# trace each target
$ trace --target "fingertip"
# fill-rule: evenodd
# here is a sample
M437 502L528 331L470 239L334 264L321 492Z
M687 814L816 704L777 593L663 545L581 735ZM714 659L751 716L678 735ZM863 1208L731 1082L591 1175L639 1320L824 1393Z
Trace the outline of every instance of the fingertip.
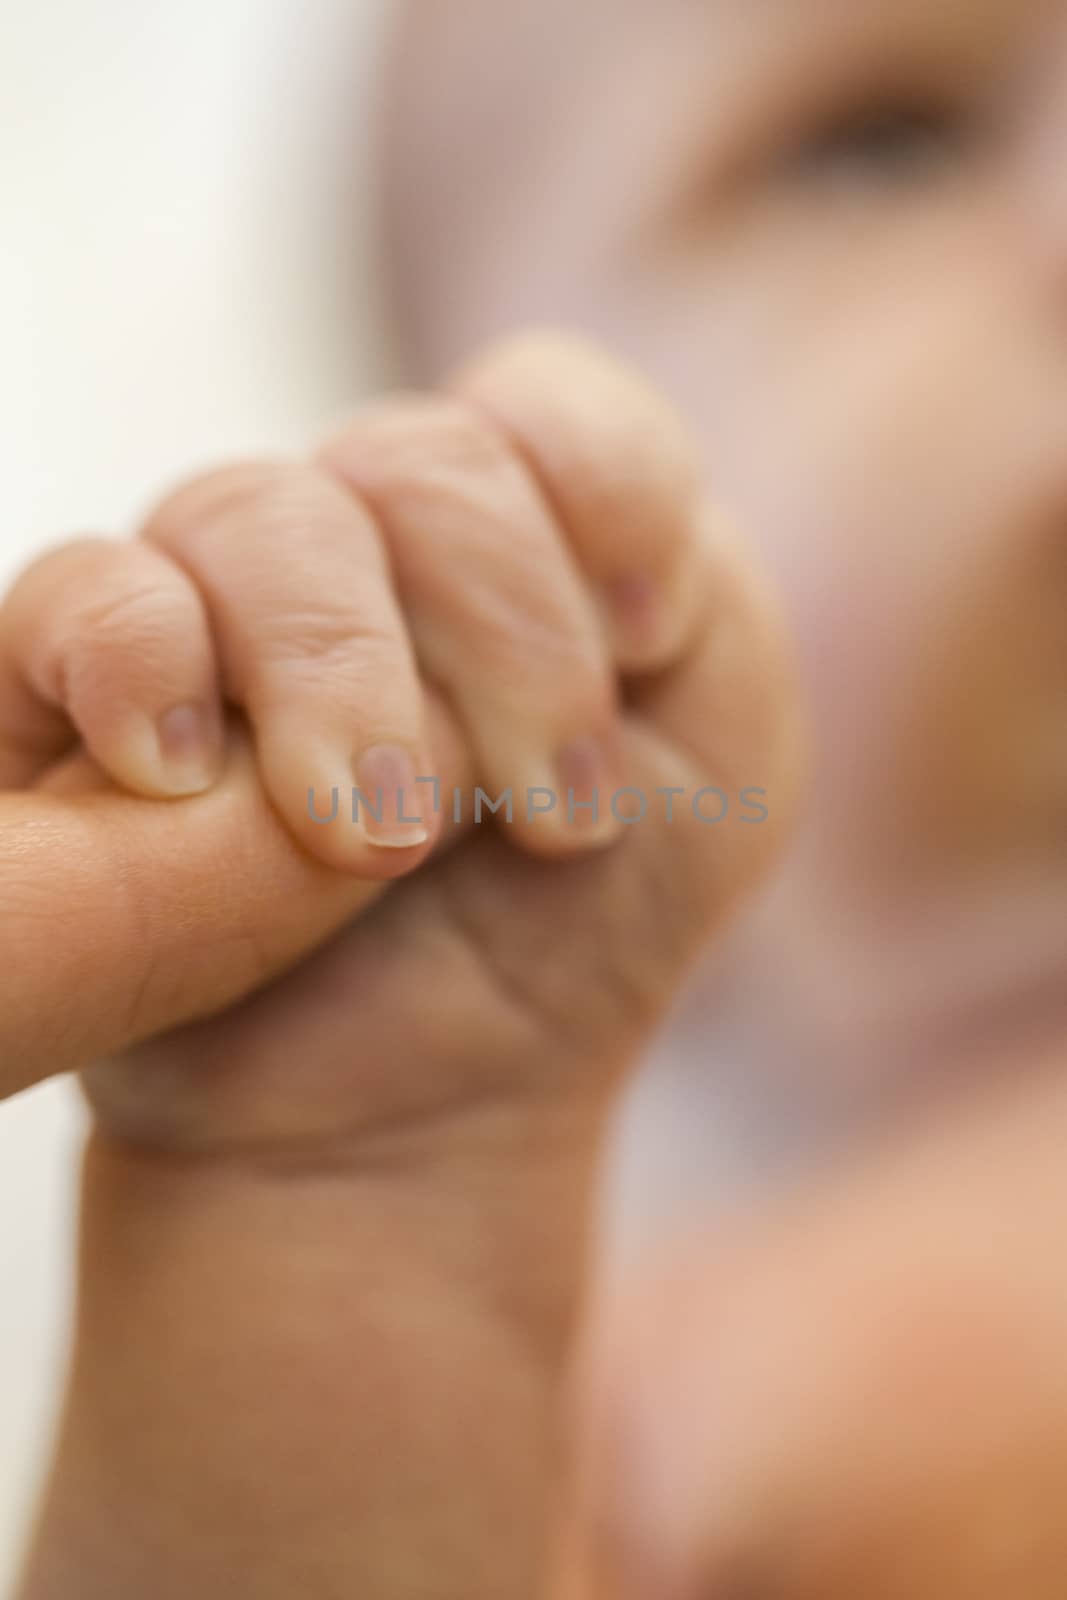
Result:
M427 786L433 781L419 778L419 764L398 746L373 745L353 760L341 750L333 757L318 744L303 760L290 749L285 759L276 744L276 734L259 750L266 784L273 804L303 848L330 869L368 881L391 881L407 875L422 864L435 847L440 830L440 806Z
M169 708L158 717L155 728L161 773L169 793L176 797L205 792L217 782L223 767L223 733L221 716L218 707L206 701L187 701Z
M522 798L519 839L524 848L537 855L559 858L579 856L612 848L625 835L630 818L626 809L627 794L641 802L640 791L626 791L619 733L613 728L567 737L544 765L531 771Z
M683 562L671 573L632 570L609 576L599 586L597 601L610 654L617 668L625 674L651 674L665 671L683 654L692 632L696 598L692 575Z
M225 740L221 709L207 700L190 700L174 705L155 715L136 709L119 716L111 729L94 728L86 740L91 755L117 784L149 799L185 799L208 791L220 780L225 766L224 753Z
M419 798L419 773L423 763L402 743L377 742L360 752L352 765L356 786L353 792L353 818L367 844L376 851L407 853L426 844L432 834L425 807Z

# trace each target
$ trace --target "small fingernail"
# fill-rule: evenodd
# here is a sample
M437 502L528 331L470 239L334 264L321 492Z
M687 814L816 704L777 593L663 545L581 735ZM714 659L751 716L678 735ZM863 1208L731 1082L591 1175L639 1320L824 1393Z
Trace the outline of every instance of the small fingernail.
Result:
M428 788L416 784L418 774L414 760L408 750L399 745L382 744L369 748L360 755L354 765L357 788L358 820L369 842L378 847L392 849L414 848L425 843L431 835L422 811L433 801Z
M220 718L215 708L203 702L188 702L171 707L157 718L156 729L162 790L175 797L194 795L210 788L217 778L222 740Z
M678 631L660 581L651 575L632 573L618 576L604 585L603 602L614 653L625 665L642 666L669 660L676 646Z
M595 736L582 736L566 743L557 754L556 767L560 789L557 814L566 827L581 833L589 839L602 838L606 840L618 834L620 825L614 814L613 806L618 790L619 764L610 740Z

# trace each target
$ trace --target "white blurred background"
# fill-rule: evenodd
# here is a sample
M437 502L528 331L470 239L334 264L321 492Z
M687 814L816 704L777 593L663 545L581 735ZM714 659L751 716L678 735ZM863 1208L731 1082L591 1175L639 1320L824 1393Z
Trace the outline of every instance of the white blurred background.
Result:
M41 545L74 532L127 530L144 504L182 473L223 456L298 446L379 378L383 359L369 241L375 65L387 0L0 0L0 583ZM53 1421L66 1341L80 1109L72 1087L55 1083L0 1108L0 1596L9 1592Z

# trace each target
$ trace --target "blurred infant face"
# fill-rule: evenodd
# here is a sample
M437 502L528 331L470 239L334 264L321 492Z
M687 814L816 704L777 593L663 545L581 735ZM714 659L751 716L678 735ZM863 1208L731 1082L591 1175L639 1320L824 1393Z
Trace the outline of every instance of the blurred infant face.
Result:
M580 326L639 361L695 419L716 494L773 564L787 597L814 712L817 768L808 824L782 893L783 948L804 949L802 987L870 990L870 1019L962 1009L984 1022L1038 1010L1061 991L1067 917L1067 0L544 0L452 0L411 8L395 57L389 151L391 232L401 329L424 377L516 324L547 320Z

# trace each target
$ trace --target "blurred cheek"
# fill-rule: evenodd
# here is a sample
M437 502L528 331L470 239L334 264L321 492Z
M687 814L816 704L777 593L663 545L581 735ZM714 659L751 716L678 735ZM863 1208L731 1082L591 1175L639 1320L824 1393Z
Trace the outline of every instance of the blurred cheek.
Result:
M579 260L569 234L511 278L501 321L551 313L603 339L661 383L693 421L705 446L713 491L768 561L785 597L815 718L817 814L832 834L835 864L845 873L879 860L893 872L892 849L941 848L960 831L960 808L945 822L930 798L963 786L977 811L1004 804L1003 832L1020 829L1002 794L1042 744L1058 753L1067 687L1058 605L1067 584L1067 563L1039 551L1067 527L1067 391L1061 326L1030 282L1002 194L991 193L915 206L900 200L843 219L785 209L749 227L711 231L700 224L688 237L636 246L607 218ZM1062 793L1065 764L1056 754L1055 797ZM1019 652L1036 625L1042 648Z
M879 357L887 326L882 311L856 306L847 317L809 301L803 313L795 308L796 286L784 285L781 296L759 295L751 280L745 292L700 308L671 296L660 302L674 311L661 325L657 349L646 355L701 431L714 491L767 560L785 596L810 699L815 708L820 782L826 791L854 804L859 781L880 782L891 736L889 725L907 667L906 652L922 603L923 557L911 501L928 502L930 489L922 480L932 464L916 459L901 465L890 424L897 407L907 407L907 373L891 377Z
M810 255L764 239L759 254L723 253L711 271L704 260L648 289L637 354L667 385L701 429L715 490L765 554L785 594L815 715L822 816L833 822L864 807L871 825L855 834L899 835L902 806L919 825L936 773L952 758L961 781L968 761L989 758L990 772L974 772L976 793L1011 744L1012 720L1027 694L1048 706L1049 674L1020 682L999 672L999 696L991 697L991 661L1014 659L1049 590L1037 553L1045 528L1064 511L1067 457L1061 373L1048 358L1049 335L1026 292L1009 238L957 216L936 229L918 226L876 251L868 238ZM1003 714L971 729L980 750L963 750L964 724L956 718L957 743L946 746L945 723L985 680L983 704L1002 703Z

